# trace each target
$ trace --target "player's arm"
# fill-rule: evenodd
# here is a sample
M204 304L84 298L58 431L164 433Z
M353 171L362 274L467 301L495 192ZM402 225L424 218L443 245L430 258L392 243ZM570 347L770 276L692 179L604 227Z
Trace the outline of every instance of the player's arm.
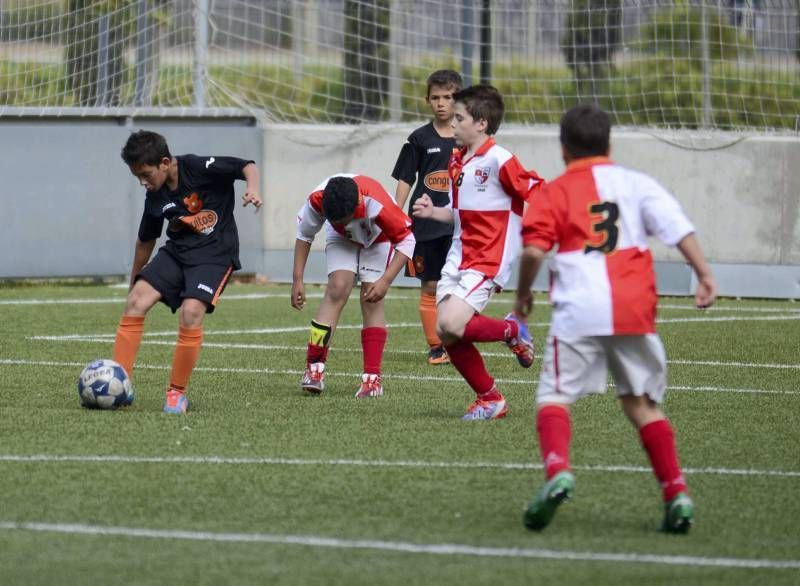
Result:
M695 297L696 308L703 309L711 306L715 301L717 294L717 285L694 233L690 233L682 238L678 243L677 247L694 271L698 281Z
M432 219L441 222L451 224L454 222L453 211L452 207L448 206L444 207L438 207L434 205L432 200L428 194L424 193L416 200L413 206L412 215L419 218Z
M405 204L407 200L409 194L412 188L412 185L401 179L398 182L395 195L395 199L398 205L401 209L405 209Z
M295 309L300 310L304 307L306 300L304 284L304 273L311 248L311 242L306 241L298 238L295 243L294 256L292 279L291 304Z
M260 172L254 162L250 162L242 168L242 173L246 182L245 192L243 195L243 206L247 206L248 204L252 203L257 211L263 203L260 194Z
M132 268L129 280L129 289L133 288L134 280L135 278L148 262L151 256L156 243L156 239L144 241L137 238L135 246Z
M414 235L411 229L411 220L399 207L393 206L384 207L376 219L376 223L394 246L395 253L386 268L383 275L365 289L364 300L368 302L377 302L383 298L396 277L407 262L412 257L416 243Z
M547 252L535 245L528 245L524 247L520 260L518 283L516 293L516 298L514 306L514 312L519 316L526 319L531 313L533 306L533 295L531 290L534 281L540 270Z
M544 185L544 180L534 171L525 169L516 157L517 156L513 156L501 166L499 172L499 180L504 190L510 197L526 202L530 201L534 193L541 189Z

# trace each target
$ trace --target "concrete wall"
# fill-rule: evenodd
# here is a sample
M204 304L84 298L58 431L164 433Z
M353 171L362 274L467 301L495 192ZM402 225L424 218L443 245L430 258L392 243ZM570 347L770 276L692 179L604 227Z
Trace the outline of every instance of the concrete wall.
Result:
M265 205L259 214L237 208L243 270L277 281L290 280L296 213L310 190L329 174L344 171L371 174L393 194L395 183L389 176L400 147L415 125L392 125L363 127L283 125L256 126L254 118L244 115L220 119L151 116L84 119L70 118L0 118L0 201L4 226L0 233L0 278L127 274L145 194L119 158L119 150L131 129L146 128L164 133L174 153L227 154L256 159L261 167ZM750 137L718 150L695 150L679 147L646 134L620 131L612 135L614 160L652 174L675 193L697 226L700 240L713 265L724 295L800 298L800 138ZM516 153L523 163L550 180L563 171L555 128L506 128L499 133L498 141ZM692 275L677 253L654 243L660 292L683 295L693 289ZM307 273L309 282L325 280L322 234L314 246ZM417 285L415 280L399 278L399 284Z
M612 133L612 158L617 162L650 173L675 194L696 225L700 241L717 274L724 295L800 298L800 138L750 137L718 150L702 150L709 146L718 147L719 137L705 140L693 138L688 149L644 133L620 131ZM342 171L370 174L393 194L395 182L389 177L400 146L416 125L403 125L360 128L278 125L267 128L264 137L267 200L264 220L265 240L272 259L293 246L295 228L291 223L275 222L271 218L288 218L301 207L305 195L327 175ZM554 179L563 169L556 128L531 129L510 127L501 129L496 140L514 152L526 167L532 168L547 179ZM654 242L653 247L658 264L660 290L665 293L683 294L693 290L694 282L679 253ZM273 278L289 279L291 275L280 270L280 263L274 263ZM321 242L315 242L315 250L321 250Z

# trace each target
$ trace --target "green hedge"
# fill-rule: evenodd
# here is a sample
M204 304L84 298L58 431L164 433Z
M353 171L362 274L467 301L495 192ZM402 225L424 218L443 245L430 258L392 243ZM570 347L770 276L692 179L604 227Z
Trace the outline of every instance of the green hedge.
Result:
M303 78L296 79L290 68L250 66L246 67L212 67L209 74L207 103L211 106L226 107L248 105L265 110L273 119L292 122L335 122L343 120L344 90L341 69L318 66L305 68ZM665 126L679 128L697 128L701 123L703 104L703 73L687 61L655 56L643 56L627 63L596 84L600 104L612 113L616 123L637 126ZM800 108L800 84L794 71L777 71L749 63L745 69L735 63L716 61L710 70L711 84L712 126L718 128L795 129ZM506 97L506 121L533 124L558 122L563 111L580 100L569 69L537 68L521 64L494 66L494 83ZM65 90L63 65L0 62L0 106L75 106L74 97ZM405 120L426 119L430 114L424 101L426 75L435 68L456 67L455 63L443 62L403 68L402 104ZM163 66L153 104L161 106L191 106L193 98L192 74L189 67ZM122 90L122 104L131 104L134 68L128 68Z

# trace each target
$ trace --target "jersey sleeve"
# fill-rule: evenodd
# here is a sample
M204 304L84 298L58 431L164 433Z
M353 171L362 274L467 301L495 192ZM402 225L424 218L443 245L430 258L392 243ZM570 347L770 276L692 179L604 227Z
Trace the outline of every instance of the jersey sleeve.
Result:
M676 198L652 178L644 175L639 175L639 191L642 195L641 206L645 229L648 235L655 237L668 246L675 246L687 235L694 232L695 228L685 214Z
M555 199L558 192L558 187L554 185L547 185L541 191L530 203L523 218L522 237L524 246L534 246L545 251L550 251L559 239L559 222Z
M312 243L316 235L322 227L325 221L324 217L320 210L313 203L317 200L321 201L321 192L313 192L298 213L297 220L297 231L296 238L305 242Z
M391 175L396 180L401 180L410 185L412 185L416 182L420 159L419 158L419 150L417 141L413 133L407 140L402 147L393 171Z
M161 235L163 230L164 218L162 215L156 215L149 213L147 200L145 200L145 204L137 235L139 240L143 242L146 242L158 239Z
M533 193L541 188L545 181L534 171L525 169L516 157L517 156L513 156L500 167L499 178L501 184L505 192L514 199L518 200L524 203L530 201Z

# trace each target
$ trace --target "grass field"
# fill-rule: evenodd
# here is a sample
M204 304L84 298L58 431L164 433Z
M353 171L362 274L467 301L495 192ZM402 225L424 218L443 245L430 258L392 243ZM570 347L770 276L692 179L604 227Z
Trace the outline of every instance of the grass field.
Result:
M384 361L384 398L354 400L361 365L358 303L349 304L333 342L326 391L321 397L302 396L299 389L308 326L322 289L310 288L310 307L300 314L290 310L286 286L232 285L205 326L205 346L190 386L191 411L184 417L161 413L177 320L161 305L150 313L134 379L137 395L131 408L109 413L81 409L74 382L83 365L96 357L109 357L126 290L117 287L45 285L0 288L0 584L619 584L800 584L800 305L791 302L723 300L709 313L697 313L686 298L660 299L660 331L670 359L670 389L664 406L675 427L682 461L697 505L696 525L687 537L657 533L662 511L659 492L635 432L622 415L612 394L585 400L574 408L572 456L578 491L543 534L530 533L521 525L521 510L543 480L532 414L538 365L523 371L502 344L482 345L488 365L510 402L510 415L502 421L464 423L460 419L472 395L451 366L430 367L425 364L415 290L393 289L387 303L390 336ZM550 310L541 301L532 318L537 345L542 345ZM508 312L511 296L502 294L488 307L490 316Z

